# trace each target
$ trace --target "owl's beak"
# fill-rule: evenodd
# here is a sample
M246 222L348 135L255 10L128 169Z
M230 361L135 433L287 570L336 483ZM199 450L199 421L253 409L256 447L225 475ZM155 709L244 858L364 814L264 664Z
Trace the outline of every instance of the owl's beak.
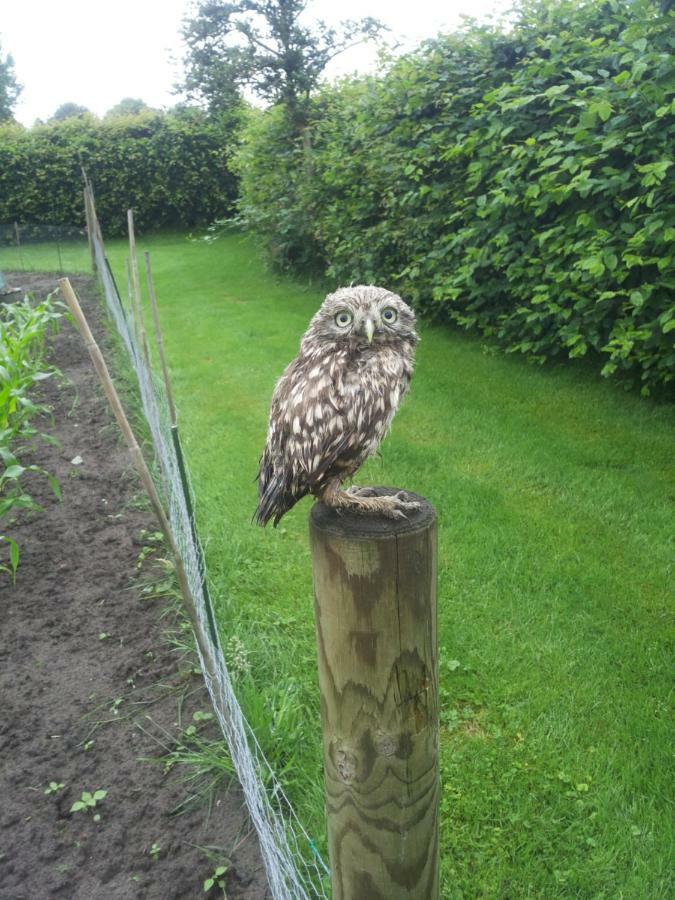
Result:
M369 344L372 344L375 328L373 321L370 319L366 319L364 328L367 339Z

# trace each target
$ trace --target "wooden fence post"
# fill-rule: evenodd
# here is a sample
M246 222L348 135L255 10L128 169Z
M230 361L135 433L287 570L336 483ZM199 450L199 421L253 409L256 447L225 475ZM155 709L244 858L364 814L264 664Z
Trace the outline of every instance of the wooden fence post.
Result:
M22 271L25 271L25 269L22 250L20 238L20 231L18 223L15 220L14 224L14 228L15 240L19 255L19 259Z
M330 863L334 900L439 900L439 772L438 663L436 615L436 512L428 502L417 496L423 507L400 521L350 513L340 514L318 502L309 516L313 565ZM391 489L380 488L377 493L393 493Z
M96 255L94 245L94 223L91 205L90 190L87 183L83 191L85 213L86 227L89 249L91 257L93 274L97 272Z
M139 341L147 367L150 368L150 360L144 321L143 307L138 270L133 212L130 208L127 212L129 247L129 254L132 289L131 297L134 323L138 329Z

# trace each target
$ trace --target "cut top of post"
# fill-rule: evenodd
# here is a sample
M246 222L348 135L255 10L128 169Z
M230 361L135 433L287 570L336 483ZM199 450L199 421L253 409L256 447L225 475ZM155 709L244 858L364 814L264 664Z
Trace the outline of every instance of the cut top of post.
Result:
M372 540L385 539L424 530L432 524L436 517L436 510L426 499L412 492L404 491L408 498L421 504L419 509L407 511L405 518L394 519L379 515L374 515L334 509L319 501L314 506L310 515L311 526L317 530L353 540ZM398 493L402 489L386 487L372 488L373 496L384 496Z

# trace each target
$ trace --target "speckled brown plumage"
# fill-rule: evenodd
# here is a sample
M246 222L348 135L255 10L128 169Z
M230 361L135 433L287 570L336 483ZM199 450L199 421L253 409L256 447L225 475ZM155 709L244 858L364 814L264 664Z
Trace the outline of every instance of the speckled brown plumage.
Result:
M291 362L277 384L272 398L267 441L259 469L259 504L254 517L261 526L273 519L275 525L300 498L311 493L330 505L399 517L414 506L402 497L366 498L365 491L340 489L343 481L353 476L366 459L375 453L389 428L394 415L410 384L417 340L414 312L395 294L373 285L344 288L327 296L302 338L299 355Z

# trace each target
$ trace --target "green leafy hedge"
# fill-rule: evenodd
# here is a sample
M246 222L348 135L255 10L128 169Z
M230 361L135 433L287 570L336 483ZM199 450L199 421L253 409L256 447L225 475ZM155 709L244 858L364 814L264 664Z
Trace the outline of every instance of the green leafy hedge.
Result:
M599 354L603 373L641 382L644 393L670 380L675 369L675 165L675 18L647 0L601 2L526 3L520 21L507 33L479 27L428 43L418 52L397 62L383 78L354 80L326 90L315 100L313 125L301 144L284 142L279 111L256 114L244 134L236 162L242 185L241 211L267 239L276 259L284 265L316 261L342 282L379 281L398 288L419 307L496 338L508 349L539 361L563 355Z
M98 216L107 235L125 234L127 208L134 207L137 227L142 230L170 227L192 227L229 213L236 194L236 180L227 166L226 134L195 110L177 114L148 113L100 120L89 116L36 126L29 130L13 125L0 126L0 222L56 224L84 222L81 166L85 167L95 187Z

